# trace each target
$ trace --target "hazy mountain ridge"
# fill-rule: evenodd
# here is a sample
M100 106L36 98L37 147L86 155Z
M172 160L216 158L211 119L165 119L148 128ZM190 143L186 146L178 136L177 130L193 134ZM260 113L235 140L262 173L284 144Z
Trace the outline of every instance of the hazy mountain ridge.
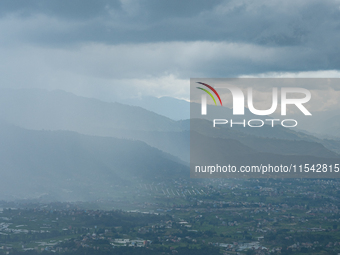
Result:
M217 127L213 128L211 122L204 120L190 120L193 124L192 128L198 132L207 136L218 138L231 139L235 139L247 146L259 152L267 152L284 155L305 155L330 158L338 158L340 155L326 148L322 144L309 139L280 139L278 134L277 138L251 135L244 131L248 128L242 129L240 128L236 129L225 126ZM280 134L280 127L273 127L275 128L268 127L271 131L276 129L276 133ZM297 136L300 134L294 133L290 130L284 132L292 133L292 135Z
M1 197L6 199L44 197L49 200L87 200L114 196L122 185L127 186L134 185L137 180L148 182L171 179L178 177L189 178L190 138L202 137L204 144L200 144L202 151L198 151L199 160L207 159L213 163L214 155L210 155L210 148L218 147L228 161L237 165L244 163L284 162L289 163L306 161L318 163L339 158L339 155L324 147L323 143L328 142L335 150L339 148L338 141L319 139L310 135L277 126L273 128L267 126L255 129L247 128L229 128L225 125L214 128L209 120L185 120L175 121L139 107L115 103L102 102L98 100L81 97L61 91L27 90L3 90L0 94L0 118L12 125L0 122L0 158L2 178L0 182ZM193 125L190 136L190 127L195 121L199 121L200 125Z
M83 135L66 131L37 131L27 130L2 123L0 123L0 153L1 173L2 177L0 181L1 193L1 199L8 199L14 196L23 197L29 197L40 196L45 193L52 198L62 200L66 198L70 200L86 200L114 194L113 185L133 185L137 178L141 180L160 180L168 178L188 176L188 167L172 160L172 156L153 148L142 142L106 137L98 137ZM7 194L15 194L10 196Z
M142 130L167 131L180 130L175 121L139 107L116 103L109 103L91 98L80 97L73 94L62 91L50 91L34 89L21 89L17 90L5 89L0 89L0 118L9 123L22 127L30 129L65 130L80 132L85 134L98 135L104 135L111 129L119 128L129 130Z
M261 128L255 128L236 126L227 130L233 137L234 131L238 131L242 133L248 134L247 139L254 140L262 138L273 138L274 140L266 140L269 142L275 142L269 146L260 146L261 151L272 152L270 147L274 144L274 153L293 154L303 154L301 149L307 149L306 155L310 155L332 157L338 157L334 153L340 154L340 141L328 137L328 139L319 138L300 129L291 129L276 125L274 129L270 125L265 125ZM144 97L127 100L129 104L141 106L149 110L168 117L178 121L182 129L189 130L189 122L184 119L189 119L190 113L190 103L184 100L166 97L157 98L151 97ZM313 113L313 116L297 116L299 126L311 128L311 121L314 120L318 125L320 130L324 130L326 126L321 127L319 122L314 119L327 119L322 115ZM218 118L222 116L227 119L236 118L232 114L232 110L226 107L208 105L208 112L215 112ZM246 107L245 109L245 115L236 117L237 120L245 119L260 118L251 113ZM137 139L141 139L150 144L157 147L160 142L154 141L156 139L147 134L148 140L139 135ZM302 141L314 142L310 144L305 144L303 142L294 142L289 146L289 142L281 140ZM336 134L333 127L329 127L327 133L328 135L332 134ZM181 150L175 155L184 159L185 155ZM199 104L191 103L194 109L200 108ZM207 114L206 119L210 120L214 117ZM165 135L161 140L165 141L169 135ZM315 148L319 146L314 143L322 144L320 149ZM262 119L268 119L268 116L259 117ZM252 146L251 143L243 139L248 145ZM275 145L276 142L281 143L283 146ZM154 136L162 136L159 132ZM333 117L332 122L337 121ZM173 151L164 150L172 153ZM293 144L297 143L297 147ZM163 147L158 147L163 150ZM308 145L312 146L310 149ZM336 113L330 113L334 115Z
M327 148L319 142L320 140L316 138L313 140L305 136L290 130L285 131L291 135L291 139L284 139L252 135L240 129L229 128L224 126L213 128L212 123L206 120L191 120L192 122L199 121L201 124L195 123L191 129L202 135L216 138L231 139L235 140L257 152L266 152L284 155L305 155L329 158L338 158L340 155ZM130 138L141 140L151 145L176 156L185 161L189 162L190 152L190 133L187 129L181 132L162 132L140 131L133 131L117 130L116 134L121 137ZM278 130L272 132L280 134L281 129L278 127L274 127L273 130L279 128ZM188 126L184 123L191 121L181 121L181 126Z
M90 135L124 138L144 141L150 145L173 155L189 163L189 138L190 120L175 121L160 115L135 106L130 106L118 103L108 103L94 99L81 97L61 91L27 90L8 90L0 92L0 117L10 123L29 129L68 130ZM205 135L236 139L245 145L259 152L270 152L285 155L307 155L327 157L339 157L334 152L340 152L340 142L332 140L323 140L304 133L281 127L282 126L255 128L242 127L228 128L226 124L214 129L209 122L202 126L203 130L195 130ZM167 100L173 104L179 102L189 106L188 102L182 100L161 98L156 100L157 104ZM231 110L224 107L218 107L219 111L226 111L231 115ZM172 108L172 112L176 112L176 107Z
M306 116L299 114L292 115L291 118L298 120L298 128L301 130L297 130L298 136L293 130L290 135L288 129L284 130L286 128L280 127L283 133L281 138L290 139L295 136L302 137L304 132L312 134L304 138L308 139L314 139L316 135L324 136L333 139L339 139L340 135L340 124L338 111L334 110L333 111L321 112L313 112L311 116ZM143 108L174 120L184 120L190 118L190 102L180 99L172 98L164 96L159 98L153 97L147 97L135 98L127 100L119 100L119 102L126 104L143 107ZM226 107L215 106L213 105L208 105L208 113L210 109L214 109L213 111L224 118L228 119L232 118L237 119L241 119L244 117L246 119L258 118L262 119L271 117L265 116L265 117L253 115L246 107L245 110L245 115L242 117L236 117L232 115L232 110ZM271 135L278 136L277 132L273 132L268 128L265 133L263 129L246 128L244 131L259 135L259 136L272 137ZM194 107L199 108L200 104L192 104ZM208 120L212 116L206 116Z
M190 103L187 101L182 99L178 99L170 97L166 97L166 96L158 98L149 96L149 97L134 98L130 98L125 100L118 100L118 102L135 106L138 106L150 111L174 120L184 120L190 118Z

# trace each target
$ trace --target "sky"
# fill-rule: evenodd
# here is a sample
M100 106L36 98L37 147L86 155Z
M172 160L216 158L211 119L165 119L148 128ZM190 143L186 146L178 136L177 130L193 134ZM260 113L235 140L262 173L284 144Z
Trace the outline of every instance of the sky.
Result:
M0 7L0 88L42 88L50 90L60 89L80 95L109 101L124 97L157 96L168 96L189 99L189 78L248 77L340 77L340 0L288 0L284 1L268 0L247 1L241 0L171 0L95 0L48 0L1 0ZM338 87L313 88L313 93L324 103L320 109L331 109L337 106L340 95Z

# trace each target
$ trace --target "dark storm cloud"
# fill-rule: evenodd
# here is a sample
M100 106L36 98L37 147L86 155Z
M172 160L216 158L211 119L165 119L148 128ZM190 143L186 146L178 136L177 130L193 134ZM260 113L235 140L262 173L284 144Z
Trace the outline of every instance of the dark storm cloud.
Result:
M90 0L1 0L0 5L0 55L2 67L0 71L0 86L13 86L63 88L72 88L77 84L79 91L86 85L98 91L98 84L109 86L113 83L130 83L132 79L137 85L142 81L143 87L155 88L161 79L167 91L170 91L177 79L183 81L193 77L226 77L274 72L286 72L297 73L303 71L340 70L340 2L336 0L288 0L284 1L268 0L249 1L241 0L218 0L214 1L200 0L122 0L118 1Z
M38 14L43 14L57 17L61 18L74 19L91 19L103 15L107 14L107 8L120 9L120 1L114 1L98 0L94 1L84 0L73 0L69 1L65 0L50 0L46 1L36 0L29 1L23 0L5 0L0 2L0 14L3 16L9 13L17 13L23 17Z
M54 0L46 1L37 0L33 1L26 1L22 0L14 1L9 1L5 0L0 2L0 14L3 19L13 14L24 22L40 15L46 16L52 19L67 23L70 25L61 30L48 30L43 27L44 23L32 29L25 39L21 35L20 39L35 43L40 43L49 45L90 42L98 42L110 44L133 43L168 41L199 40L208 40L209 35L207 38L202 37L201 28L197 30L195 27L200 25L196 20L199 14L205 12L210 11L222 1L212 1L196 0L180 1L176 0L172 1L155 0L135 1L107 1L103 0L95 1L84 0L58 1Z
M322 41L322 37L330 35L335 32L339 32L339 1L316 1L312 0L298 1L234 1L176 0L109 1L101 0L97 1L81 0L62 1L58 0L40 1L8 0L0 2L0 9L3 17L11 13L18 15L23 19L41 14L70 23L70 28L59 31L50 31L49 36L34 37L48 44L51 37L55 43L58 37L61 42L73 42L86 41L103 42L108 44L171 41L228 41L253 43L263 45L289 46L294 45L308 45Z

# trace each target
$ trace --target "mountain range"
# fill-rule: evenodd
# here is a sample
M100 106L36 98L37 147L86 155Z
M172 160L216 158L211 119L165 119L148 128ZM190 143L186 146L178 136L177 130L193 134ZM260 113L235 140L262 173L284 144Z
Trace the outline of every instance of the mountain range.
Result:
M100 197L107 197L114 194L114 188L129 186L133 187L137 180L154 181L160 181L172 178L183 178L188 177L188 168L171 155L167 154L140 141L127 140L109 137L90 136L68 131L44 131L28 130L1 122L0 127L0 160L1 164L0 199L27 198L34 198L46 195L51 199L59 200L81 200L96 199Z
M188 102L170 98L150 100L149 104L140 102L138 107L115 102L104 102L96 99L81 97L63 91L27 90L2 89L0 95L0 159L2 176L0 186L1 194L0 199L12 199L22 197L44 197L57 200L86 200L112 196L115 187L134 185L139 181L161 181L173 178L189 178L190 145L196 147L192 137L199 136L208 148L216 146L228 156L227 158L237 164L241 162L256 162L265 161L300 162L304 160L335 161L339 158L340 142L333 139L321 139L309 134L278 126L257 128L241 127L232 128L224 126L213 128L211 121L204 119L169 119L170 112L175 113L184 107L183 117L188 113ZM179 101L178 106L173 106L166 117L160 114ZM208 155L213 159L212 155L197 151L202 159ZM164 99L166 103L164 109L157 107ZM148 110L139 106L145 106Z

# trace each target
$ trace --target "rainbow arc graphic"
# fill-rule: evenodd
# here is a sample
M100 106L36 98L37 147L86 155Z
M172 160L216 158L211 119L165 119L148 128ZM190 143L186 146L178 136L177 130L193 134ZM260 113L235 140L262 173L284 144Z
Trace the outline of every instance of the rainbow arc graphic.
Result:
M216 95L219 100L219 101L222 107L222 102L220 97L216 90L211 86L205 83L199 82L197 82L197 83L207 87L208 88ZM204 91L213 99L213 100L215 104L216 105L217 105L216 101L213 95L209 90L208 90L204 88L198 87L196 88Z

